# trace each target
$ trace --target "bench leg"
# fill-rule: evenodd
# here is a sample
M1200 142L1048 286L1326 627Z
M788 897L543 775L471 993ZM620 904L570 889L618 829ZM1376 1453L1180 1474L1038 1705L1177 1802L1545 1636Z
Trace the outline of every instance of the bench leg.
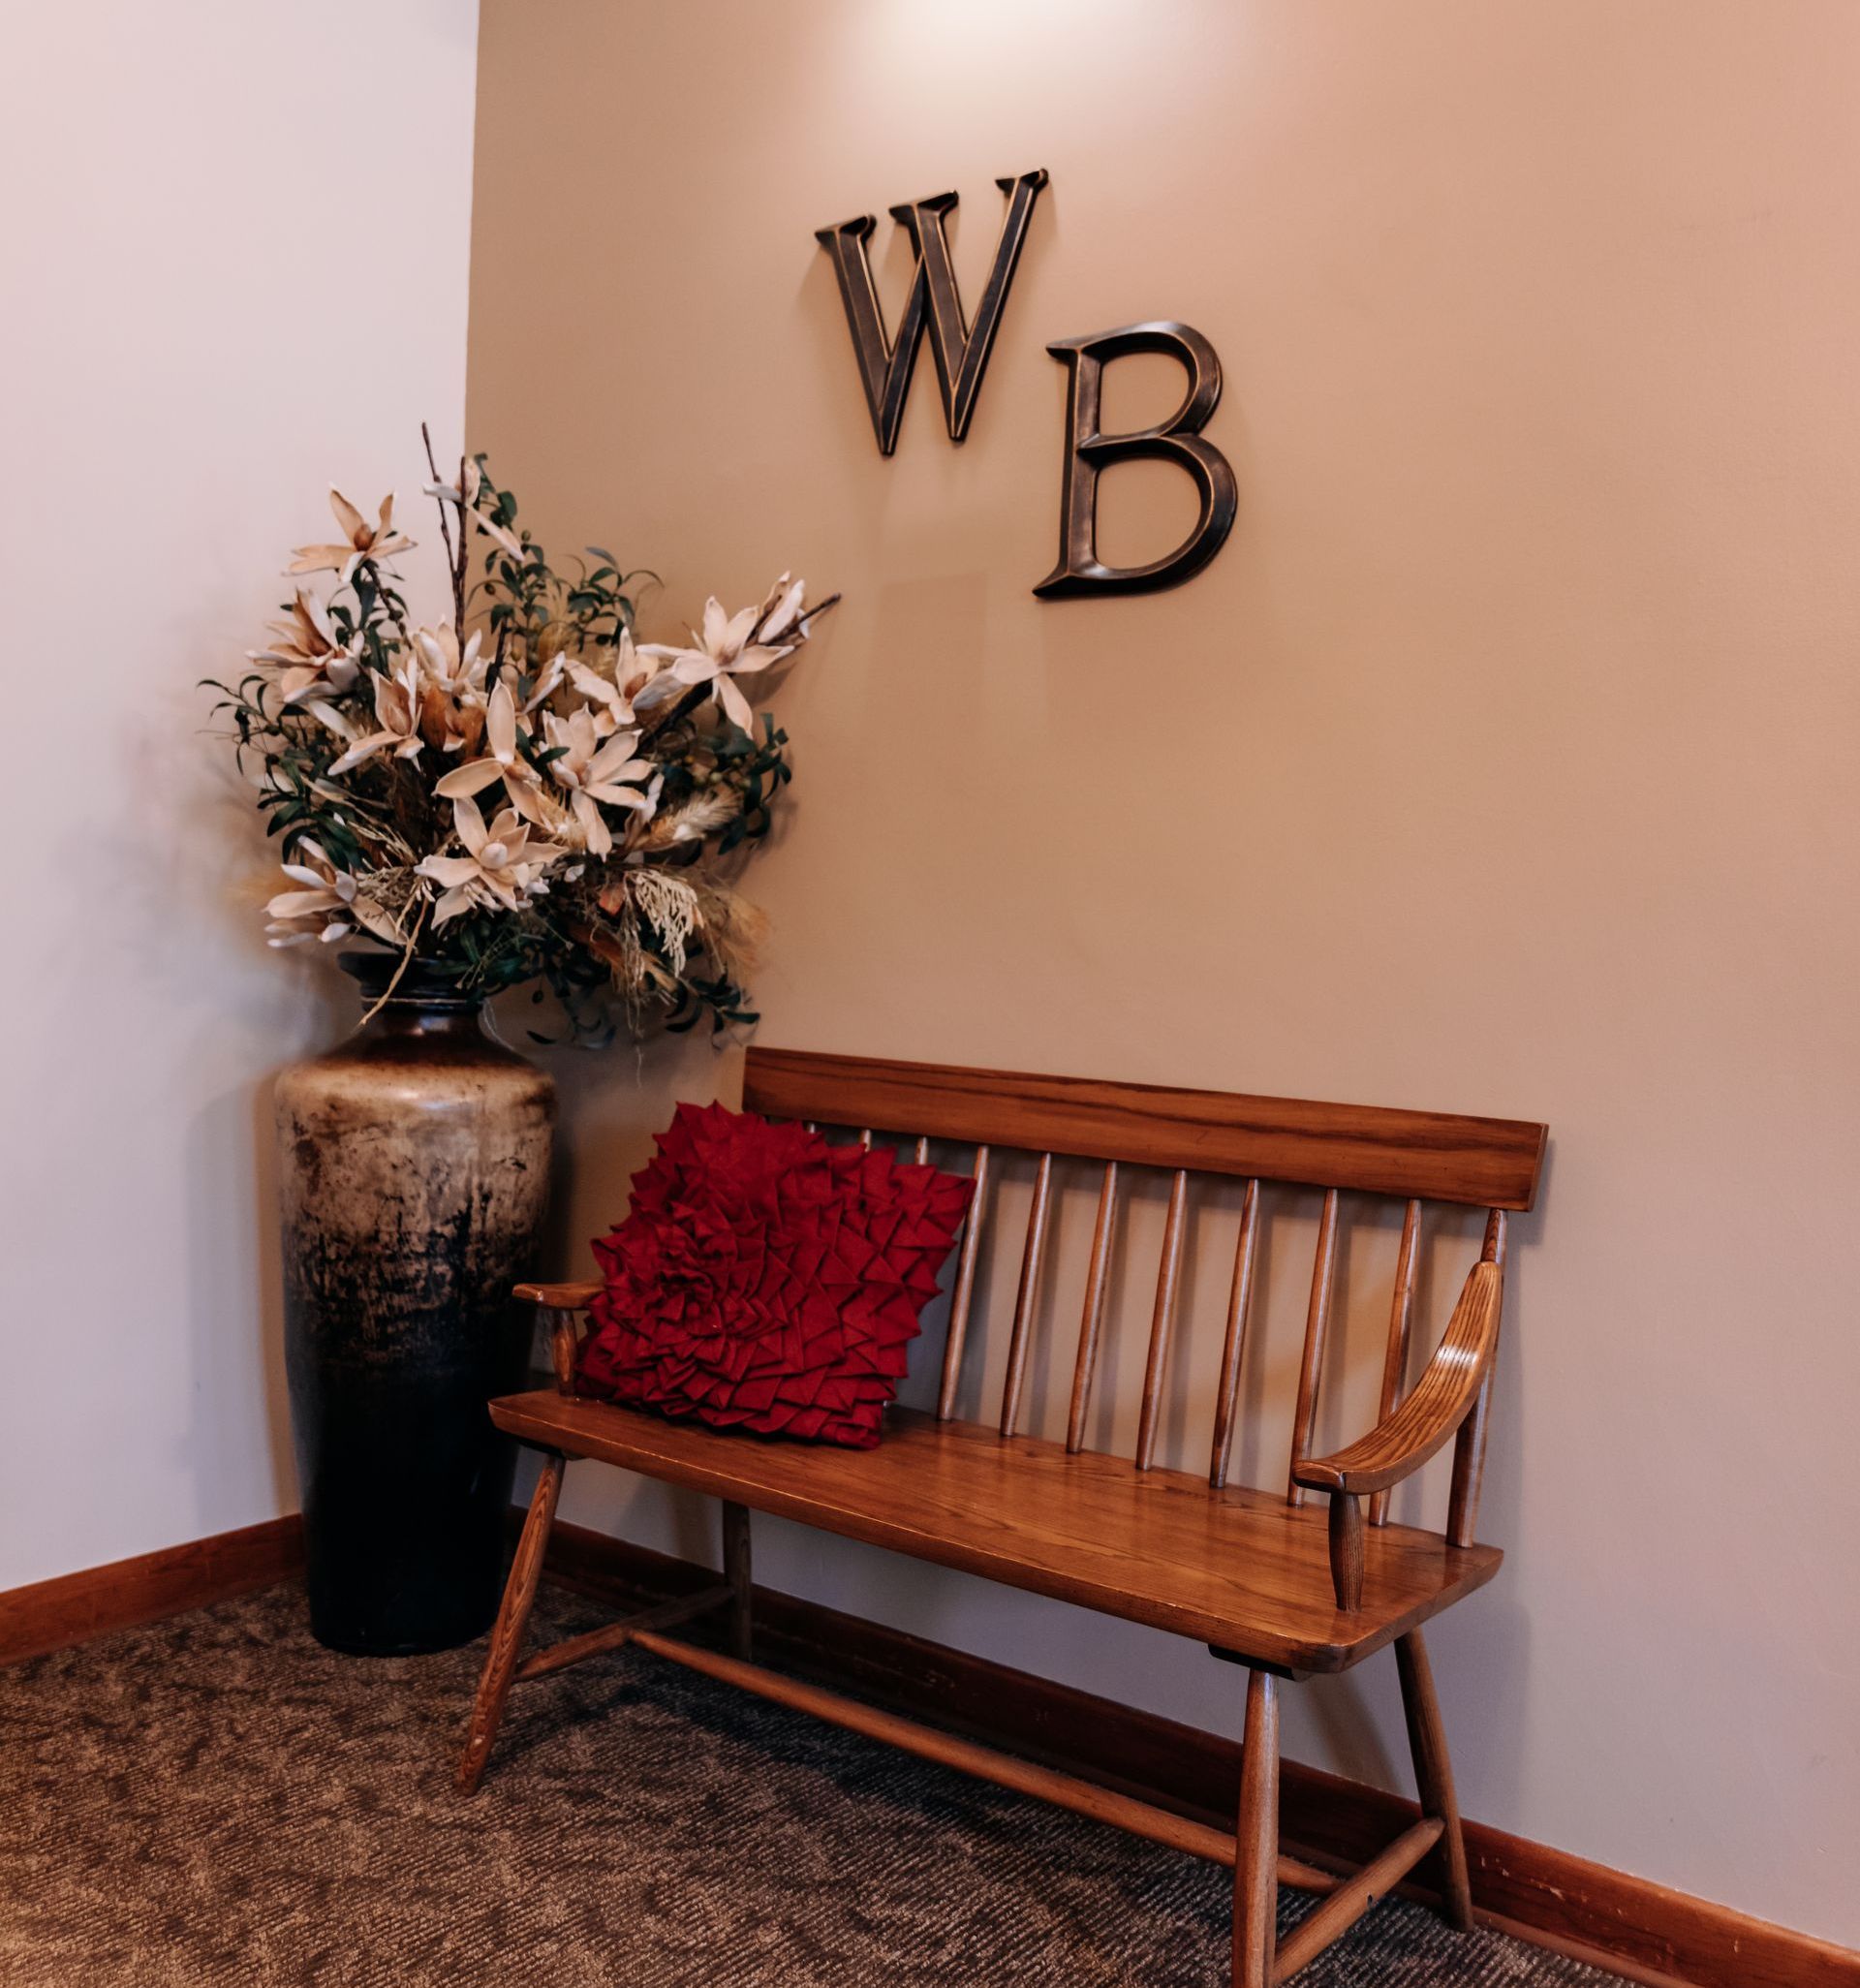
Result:
M747 1662L752 1658L752 1592L751 1515L746 1507L725 1500L721 1505L724 1573L731 1592L728 1621L728 1645L732 1656Z
M545 1549L554 1519L565 1461L560 1455L546 1455L530 1506L490 1641L469 1725L466 1744L455 1774L455 1790L468 1795L476 1791L501 1724L542 1572Z
M1471 1930L1473 1923L1467 1860L1449 1755L1426 1648L1418 1628L1396 1641L1395 1648L1411 1755L1423 1815L1440 1819L1443 1825L1439 1853L1443 1873L1443 1895L1448 1918L1458 1930Z
M1279 1798L1279 1747L1277 1679L1266 1671L1249 1670L1234 1871L1231 1980L1234 1988L1269 1988L1273 1980L1276 1937Z

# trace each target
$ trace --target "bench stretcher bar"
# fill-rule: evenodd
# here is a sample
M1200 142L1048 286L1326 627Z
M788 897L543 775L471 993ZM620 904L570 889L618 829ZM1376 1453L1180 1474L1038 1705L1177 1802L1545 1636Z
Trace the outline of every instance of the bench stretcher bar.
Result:
M687 1596L675 1597L618 1621L552 1644L524 1662L512 1676L515 1685L557 1672L605 1651L624 1646L635 1639L640 1631L674 1627L731 1600L735 1591L727 1583L719 1583Z
M696 1671L990 1783L1123 1828L1132 1833L1231 1868L1236 1860L1235 1836L1100 1786L997 1751L742 1661L644 1630L631 1631L624 1640ZM1330 1895L1353 1882L1284 1854L1278 1860L1278 1881L1296 1889Z

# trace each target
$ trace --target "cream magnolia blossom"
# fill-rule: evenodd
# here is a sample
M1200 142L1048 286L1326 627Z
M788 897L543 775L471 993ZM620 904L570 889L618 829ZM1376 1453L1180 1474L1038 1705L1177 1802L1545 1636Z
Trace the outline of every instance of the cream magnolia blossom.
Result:
M349 585L358 565L365 561L377 563L413 547L415 542L392 529L394 496L390 492L381 503L377 524L370 526L360 512L332 485L328 496L331 508L345 542L297 547L287 573L294 575L329 570L339 572L338 585Z
M325 689L340 693L352 687L361 665L339 637L323 605L301 587L295 590L290 620L267 624L276 639L269 648L246 652L251 660L278 665L284 703L292 705Z
M622 629L615 644L610 676L575 660L567 665L568 677L595 710L597 730L603 733L635 724L636 708L657 700L650 695L655 685L667 686L671 680L664 674L664 664L657 655L645 656L636 646L630 631Z
M420 658L422 675L421 727L423 736L445 753L455 754L477 744L484 729L488 658L482 654L482 632L474 630L461 650L456 631L449 621L434 629L415 629L412 641Z
M469 460L463 465L460 482L452 484L435 482L425 486L425 493L453 508L463 521L466 517L504 550L519 561L527 557L531 549L522 541L479 507L484 485L481 473L476 460Z
M700 630L693 631L693 646L644 645L639 653L665 661L674 681L687 686L708 685L728 716L746 732L754 728L754 712L733 678L760 672L791 653L791 647L779 647L752 640L761 626L764 610L748 606L730 618L714 595L707 600Z
M482 654L483 631L474 630L461 649L458 635L450 622L443 622L436 628L416 628L412 638L427 680L450 696L460 699L483 698L489 659Z
M791 579L790 575L785 571L777 579L763 603L756 636L760 641L772 642L795 631L804 636L801 617L805 595L805 581Z
M547 659L532 691L522 707L525 716L533 714L552 698L565 680L567 669L567 658L559 652Z
M584 664L576 662L567 665L568 679L587 701L585 706L598 736L604 736L633 720L633 706L616 685Z
M485 756L453 768L435 783L434 792L454 799L473 795L501 780L510 803L530 820L543 826L552 825L541 799L536 772L519 749L519 722L513 695L508 682L500 682L487 700L484 741L489 750Z
M550 775L567 792L587 852L596 856L605 855L612 849L612 836L597 803L637 811L644 820L652 811L654 795L644 788L659 771L652 761L632 757L639 736L634 731L613 732L602 743L591 709L583 705L564 720L551 711L542 715L546 739L557 755L547 762Z
M531 839L529 827L512 809L504 809L487 827L476 802L461 796L452 802L456 834L466 853L462 855L429 854L417 867L418 874L440 884L444 892L434 908L433 920L437 926L478 906L518 911L533 896L547 892L542 872L567 852L558 847Z
M267 944L276 948L317 940L329 944L349 935L357 924L379 937L393 941L399 937L391 921L360 896L358 881L336 866L314 839L299 837L294 853L298 860L284 862L283 875L297 887L275 895L267 902Z
M358 737L355 728L327 702L315 702L308 707L326 725L349 742L348 750L328 766L328 777L334 778L363 764L382 751L391 751L396 758L411 759L418 756L423 743L419 730L421 682L418 657L409 653L398 676L375 675L373 683L373 699L378 730Z

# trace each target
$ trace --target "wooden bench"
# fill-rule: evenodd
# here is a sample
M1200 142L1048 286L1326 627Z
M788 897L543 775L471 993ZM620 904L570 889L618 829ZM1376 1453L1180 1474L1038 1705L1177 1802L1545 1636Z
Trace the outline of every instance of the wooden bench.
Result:
M1233 1867L1233 1981L1240 1988L1287 1980L1429 1856L1450 1919L1470 1926L1472 1904L1448 1756L1421 1625L1493 1577L1503 1555L1473 1540L1503 1290L1506 1212L1533 1205L1546 1134L1538 1124L754 1049L746 1059L745 1108L891 1140L973 1148L976 1197L957 1253L937 1413L891 1412L884 1445L870 1452L784 1444L666 1421L572 1393L580 1317L598 1285L524 1286L550 1321L557 1387L493 1401L492 1419L544 1458L475 1702L457 1786L478 1786L512 1686L630 1644L929 1757ZM750 1512L766 1512L1194 1638L1247 1668L1242 1787L1232 1834L774 1673L752 1662ZM1360 1872L1341 1879L1278 1853L1278 1683L1348 1668L1394 1643L1423 1817ZM716 1584L518 1660L567 1458L611 1463L722 1499L722 1573ZM1274 1183L1322 1190L1286 1479L1264 1491L1228 1483L1266 1194ZM1193 1175L1244 1181L1205 1475L1156 1464ZM1310 1455L1348 1194L1404 1202L1377 1426L1334 1455ZM1116 1323L1105 1317L1122 1171L1162 1168L1171 1176L1132 1458L1119 1459L1085 1447L1095 1372ZM1057 1159L1100 1163L1100 1185L1063 1442L1020 1434ZM998 1153L1037 1154L997 1424L954 1419ZM1402 1396L1427 1201L1485 1209L1483 1241L1423 1378ZM1446 1528L1437 1533L1389 1522L1388 1492L1450 1442L1455 1444ZM668 1629L713 1609L727 1611L728 1655L668 1636ZM1277 1885L1324 1894L1275 1953Z

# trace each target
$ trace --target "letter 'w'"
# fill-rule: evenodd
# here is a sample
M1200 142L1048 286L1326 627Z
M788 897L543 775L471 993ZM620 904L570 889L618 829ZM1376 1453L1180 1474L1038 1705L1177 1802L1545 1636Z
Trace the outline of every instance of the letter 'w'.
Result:
M1008 211L973 328L967 324L945 233L945 219L957 205L958 196L951 192L890 208L891 216L909 231L916 256L915 271L894 340L887 335L869 261L868 244L877 221L869 214L817 232L817 238L832 258L879 445L884 455L893 453L916 356L927 324L950 439L959 444L966 435L1036 200L1049 179L1045 170L996 181L1008 198Z

